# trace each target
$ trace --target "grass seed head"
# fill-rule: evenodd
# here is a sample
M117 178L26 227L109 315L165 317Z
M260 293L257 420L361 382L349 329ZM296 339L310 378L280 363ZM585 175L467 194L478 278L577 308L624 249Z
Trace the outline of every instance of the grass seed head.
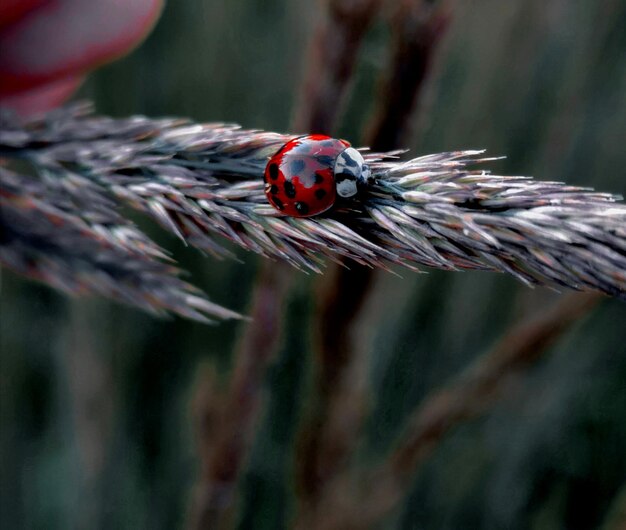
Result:
M90 105L82 103L63 108L25 123L6 115L0 121L0 151L5 158L26 160L33 170L30 177L2 169L3 230L10 236L0 249L0 260L8 266L70 292L88 291L109 296L152 311L168 311L193 318L239 316L208 301L181 279L164 251L118 213L117 204L129 205L156 220L163 228L189 244L220 258L231 254L220 242L221 237L267 258L283 260L300 269L321 272L325 258L340 262L348 258L368 266L389 269L393 264L415 269L421 265L449 270L474 269L505 272L530 285L540 284L583 290L595 290L626 299L626 206L616 196L557 182L541 182L526 177L493 175L483 168L491 159L474 150L433 154L401 162L398 153L361 152L372 171L372 183L355 198L344 200L318 218L288 218L269 206L264 193L262 175L269 156L294 136L243 129L229 124L195 124L181 119L152 119L140 116L118 119L95 115Z

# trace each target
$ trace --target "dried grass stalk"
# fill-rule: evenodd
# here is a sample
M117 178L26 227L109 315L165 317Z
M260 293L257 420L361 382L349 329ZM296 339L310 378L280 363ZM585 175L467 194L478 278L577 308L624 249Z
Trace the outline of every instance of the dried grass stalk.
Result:
M263 256L285 261L298 268L321 272L325 258L341 263L345 257L367 266L385 269L397 264L413 270L422 265L449 270L474 269L507 272L528 285L542 284L581 290L595 290L626 299L626 206L616 196L557 182L540 182L527 177L504 177L474 168L494 159L483 157L483 151L460 151L427 155L404 162L396 160L399 153L363 153L376 179L358 198L340 203L326 215L313 218L290 218L279 213L266 202L261 178L268 156L293 136L248 130L225 124L195 124L176 119L155 120L140 116L118 119L94 115L89 104L72 105L24 124L4 116L0 129L0 155L29 163L38 178L16 179L12 171L2 170L2 196L13 210L18 209L16 196L29 196L26 186L38 186L41 197L57 192L62 199L70 195L75 204L90 204L97 197L98 212L117 216L114 203L126 204L148 215L185 242L219 257L230 254L213 236L219 235ZM104 260L97 247L82 252L84 287L102 294L109 289L120 299L134 300L133 285L149 284L142 305L182 312L178 302L187 295L194 305L197 292L170 278L166 295L160 283L169 270L156 258L146 260L146 256L162 253L133 227L133 237L141 239L141 246L118 241L113 247L142 255L143 268L135 262L133 282L124 282L124 274L106 286L88 278L100 276L103 261L110 267L130 268L114 259ZM55 267L49 268L43 253L23 252L22 235L12 215L3 216L3 232L9 233L12 250L7 259L6 237L3 241L2 261L27 275L33 269L49 283L60 287L78 271L64 253L57 253ZM83 219L91 240L101 225L69 204L65 211L73 220L48 229L43 239L67 240L77 236L79 219ZM200 311L226 317L236 315L206 305ZM151 294L160 299L154 305L148 300ZM177 302L162 304L174 296Z
M336 266L321 292L317 324L319 343L316 349L315 408L302 427L295 464L301 492L301 509L297 517L305 521L308 516L306 511L314 511L324 489L349 463L349 457L355 449L367 409L367 387L364 352L356 346L358 317L375 277L376 270L363 266L357 265L349 270ZM380 76L375 111L365 129L365 143L377 150L388 150L402 147L408 136L409 125L414 119L412 111L426 83L438 48L453 13L446 1L402 0L394 4L389 22L394 28L391 44L389 65Z
M457 376L447 385L433 390L409 415L404 432L398 437L396 445L381 463L359 473L346 472L339 476L326 488L318 510L299 522L297 529L334 530L362 530L373 528L394 510L405 497L416 474L448 433L465 422L471 421L486 413L498 403L518 377L522 376L568 330L600 302L602 297L596 293L570 293L540 315L535 314L515 325L496 342L493 347Z
M129 222L116 213L115 203L101 194L91 182L78 176L66 176L65 184L76 187L72 190L60 188L55 180L47 181L15 173L0 166L0 263L17 272L50 285L67 293L77 295L88 293L99 294L162 316L170 312L189 318L210 323L210 317L224 318L239 318L238 314L208 301L201 291L179 278L180 271L171 262L166 253Z

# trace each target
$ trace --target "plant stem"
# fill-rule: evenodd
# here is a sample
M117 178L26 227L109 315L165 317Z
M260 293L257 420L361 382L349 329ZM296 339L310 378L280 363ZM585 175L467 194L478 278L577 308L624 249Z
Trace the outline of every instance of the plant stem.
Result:
M445 0L432 1L426 0L401 0L392 15L391 24L393 28L392 54L387 71L381 78L376 110L366 130L365 143L377 150L386 151L406 147L410 134L410 124L415 122L414 108L424 89L440 44L448 26L451 16L451 8Z
M316 28L309 46L305 73L292 123L292 130L298 132L308 132L330 134L342 107L353 72L358 52L364 36L379 8L380 0L323 0L321 12L321 19Z
M384 462L358 482L365 485L355 493L355 477L346 473L325 490L325 497L315 518L303 522L300 528L331 529L366 529L377 523L394 509L404 497L412 481L422 465L452 429L485 413L493 407L506 392L512 378L523 373L545 355L558 338L586 315L602 300L602 296L594 293L565 295L542 315L532 317L515 326L489 351L463 372L449 385L430 394L409 416L408 427L400 437L397 445Z
M610 506L606 517L601 527L601 530L623 530L626 526L626 484L624 484L615 496Z
M245 337L235 352L236 367L228 392L224 416L215 439L202 440L200 444L212 447L203 463L203 476L196 489L190 528L197 529L233 525L227 516L233 501L233 491L240 472L242 461L249 450L260 407L262 382L268 365L277 350L283 317L282 307L294 271L285 264L263 260L256 283L252 306L252 322L248 323ZM293 130L330 133L335 122L351 76L356 54L368 23L380 0L363 0L357 1L329 0L325 6L322 20L316 30L309 48L307 67L299 101L293 120Z
M281 334L281 318L283 314L283 305L289 284L281 273L282 267L262 267L257 283L252 304L252 316L254 324L248 325L236 351L236 363L227 393L221 400L214 392L205 403L204 419L208 417L211 424L200 431L205 437L201 439L202 475L196 487L189 527L193 529L220 528L231 526L230 511L233 505L235 490L241 469L254 436L262 400L265 371L279 345Z
M336 121L352 75L358 51L367 30L379 11L381 0L328 0L325 5L322 19L316 29L310 46L306 73L301 91L300 101L294 116L294 130L306 130L330 134ZM318 334L323 342L316 366L320 373L316 378L311 416L303 423L296 437L295 480L301 508L310 505L312 497L316 496L316 486L319 474L318 469L317 436L326 407L325 403L339 385L335 375L340 374L342 363L329 359L327 353L333 355L334 347L325 343L329 335L322 329ZM355 407L360 408L360 402L355 402ZM353 416L361 417L356 410ZM320 71L327 74L320 77Z
M357 442L366 408L366 370L358 368L365 363L362 352L357 351L354 343L355 325L375 276L373 269L354 263L349 268L335 267L325 289L316 324L320 338L317 354L315 389L316 404L310 418L302 430L298 459L300 483L306 505L305 510L315 510L326 484L345 468L349 455ZM408 128L416 100L422 92L437 48L449 18L449 12L442 2L403 1L393 14L394 38L389 68L381 77L377 109L366 130L364 142L377 150L391 150L406 145Z

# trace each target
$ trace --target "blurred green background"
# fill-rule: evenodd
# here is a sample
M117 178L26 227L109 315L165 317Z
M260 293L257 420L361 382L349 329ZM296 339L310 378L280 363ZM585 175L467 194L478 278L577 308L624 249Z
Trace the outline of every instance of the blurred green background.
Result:
M228 378L233 348L245 325L229 322L211 328L179 319L157 320L132 309L97 299L72 300L3 271L0 330L0 527L39 529L100 528L112 529L183 528L197 468L191 403L202 375L215 367L222 378ZM414 119L415 136L407 142L413 154L482 146L509 157L493 165L495 171L591 186L619 194L626 193L626 2L587 0L474 0L459 3ZM453 431L418 475L404 505L381 527L404 529L581 529L601 527L626 481L626 304L608 299L560 339L551 354L512 384L510 393L487 416ZM100 112L120 116L135 114L189 116L196 120L236 122L250 128L286 131L304 63L306 43L317 17L318 5L310 0L170 1L152 35L133 54L93 74L80 95L94 99ZM486 273L401 272L402 278L380 272L358 323L359 344L370 357L371 412L357 457L365 466L383 456L400 431L407 413L431 390L444 383L497 340L510 325L559 298L547 289L530 290L507 277ZM299 272L289 298L283 345L266 378L266 401L250 460L239 487L238 528L280 529L288 523L293 505L292 443L309 386L315 288L321 280ZM208 259L148 225L151 234L173 253L214 301L233 309L247 311L259 259L234 248L242 262ZM352 94L341 121L340 134L358 144L361 129L372 109L377 78L387 61L390 29L381 20L373 27L360 54Z

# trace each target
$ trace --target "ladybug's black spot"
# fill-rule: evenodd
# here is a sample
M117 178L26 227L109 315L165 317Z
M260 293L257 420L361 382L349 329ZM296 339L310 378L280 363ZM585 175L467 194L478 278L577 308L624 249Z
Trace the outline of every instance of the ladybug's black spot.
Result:
M270 177L272 180L276 180L278 177L278 166L274 163L269 165L269 173Z
M309 212L309 208L307 204L303 202L296 202L295 207L299 214L306 214Z
M315 181L314 179L315 184L321 184L324 180L324 178L322 174L318 172L316 172L315 175Z
M355 176L350 173L344 172L340 173L335 174L335 180L338 184L339 183L345 180L355 180Z
M357 161L352 158L347 154L343 157L343 160L344 162L347 166L354 167L358 165Z
M284 206L282 202L279 198L275 197L273 199L273 203L276 208L280 210L283 210Z
M315 191L315 195L318 200L319 200L323 199L326 195L327 194L325 190L323 189L319 189Z
M286 196L289 198L294 198L296 194L296 190L292 182L287 180L284 184L284 188Z
M270 190L269 190L271 194L277 194L279 192L279 188L274 183L272 186L271 184Z

